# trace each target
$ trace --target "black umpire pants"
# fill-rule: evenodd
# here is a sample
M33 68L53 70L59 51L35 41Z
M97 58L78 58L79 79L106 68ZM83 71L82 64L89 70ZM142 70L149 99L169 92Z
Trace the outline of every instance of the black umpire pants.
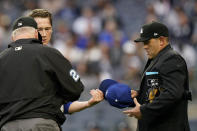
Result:
M2 127L0 131L60 131L60 129L58 125L55 121L50 119L36 118L33 118L29 119L24 119L16 120L8 122Z

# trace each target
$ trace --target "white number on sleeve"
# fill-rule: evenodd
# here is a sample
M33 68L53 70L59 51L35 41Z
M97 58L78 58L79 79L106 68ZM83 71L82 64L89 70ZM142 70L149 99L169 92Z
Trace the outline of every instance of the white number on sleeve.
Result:
M75 81L77 82L79 79L79 74L78 76L77 72L73 69L70 70L70 75L74 80Z

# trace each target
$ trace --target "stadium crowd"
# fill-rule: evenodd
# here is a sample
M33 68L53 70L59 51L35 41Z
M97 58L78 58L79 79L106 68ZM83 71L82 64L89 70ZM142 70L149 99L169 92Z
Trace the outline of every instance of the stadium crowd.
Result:
M108 78L110 78L129 84L134 89L138 89L139 87L141 72L144 68L143 66L147 59L145 55L141 44L135 44L133 41L138 34L141 25L154 20L163 22L168 26L173 47L185 58L189 69L190 77L190 85L195 98L195 92L197 92L197 56L197 0L114 0L0 0L0 51L8 47L6 44L10 42L10 31L12 22L19 16L26 15L33 9L42 8L49 10L53 15L53 33L52 40L50 43L51 46L59 50L72 64L78 71L86 87L86 88L80 99L86 99L89 97L88 93L90 89L97 88L101 80ZM108 127L101 117L108 113L112 107L108 110L103 109L103 105L107 103L102 103L102 106L97 106L91 109L87 109L96 116L87 116L94 121L88 123L88 120L85 128L83 129L95 128L95 131L99 130L98 124L105 131L115 130L120 131L126 131L127 125L117 121L114 122L120 128L111 128L115 125L108 123ZM80 115L78 112L71 120L76 124L80 120L76 120ZM104 119L109 120L114 123L113 117ZM117 118L121 117L122 121L125 121L123 116L117 116ZM116 111L110 113L115 117ZM76 127L69 131L75 130ZM100 120L100 122L92 122ZM83 131L82 127L78 127ZM68 123L71 122L68 118Z

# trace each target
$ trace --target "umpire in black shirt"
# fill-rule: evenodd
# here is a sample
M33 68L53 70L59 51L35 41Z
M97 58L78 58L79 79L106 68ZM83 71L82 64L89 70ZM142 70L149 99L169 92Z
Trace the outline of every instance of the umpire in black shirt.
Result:
M13 42L9 44L7 49L3 51L0 55L0 127L1 131L41 131L61 131L60 126L66 119L63 112L60 109L61 105L66 103L70 101L74 101L78 99L84 87L77 72L73 69L69 61L62 56L59 51L53 48L43 45L39 39L41 38L37 30L37 24L32 17L19 17L15 22L13 26L12 37Z
M136 117L138 120L138 126L137 131L190 131L187 112L188 106L188 100L191 100L191 94L189 93L189 89L188 72L186 63L184 59L175 51L173 49L169 43L168 34L168 28L164 24L157 22L152 22L141 27L140 37L134 41L137 42L141 42L148 56L148 60L145 66L142 76L140 88L136 95L137 99L133 99L136 105L133 109L132 108L123 112L127 114L132 117Z

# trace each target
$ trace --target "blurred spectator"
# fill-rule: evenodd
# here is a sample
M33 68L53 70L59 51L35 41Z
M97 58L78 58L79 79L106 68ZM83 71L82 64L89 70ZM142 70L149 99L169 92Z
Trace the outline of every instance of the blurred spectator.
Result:
M196 55L197 55L193 47L190 45L186 43L179 42L178 44L174 45L175 50L179 52L185 59L188 67L188 69L194 69L196 64Z
M190 43L191 38L193 31L193 24L191 20L189 18L185 13L183 9L184 8L182 8L178 6L179 7L175 7L174 18L175 16L174 20L176 20L172 23L171 23L173 19L170 20L170 16L169 19L168 24L170 28L169 28L171 32L172 37L181 41L183 41L187 43Z
M80 17L76 18L76 19L73 24L73 31L79 35L90 34L96 34L100 32L101 28L101 21L99 17L97 17L94 11L91 7L84 7L82 10L82 15Z
M102 44L106 45L109 49L110 48L114 46L116 37L120 37L119 39L121 46L123 43L124 41L125 43L126 38L125 34L120 30L117 24L117 21L113 20L114 19L110 19L106 21L105 22L103 31L99 34L99 43ZM118 35L120 36L117 36Z
M100 73L100 81L108 78L112 78L111 71L112 73L112 65L110 63L109 49L107 45L102 44L100 45L99 46L101 50L102 56L102 58L100 62L100 70L101 68Z
M139 46L142 44L137 44L132 41L135 39L135 35L134 34L131 38L131 40L127 41L123 46L123 50L124 54L123 59L123 69L124 75L122 80L126 83L131 86L132 89L138 89L140 83L141 75L141 73L140 75L142 69L143 59L142 60L139 54L142 53L140 54L144 57L145 55L143 49L142 51L142 46Z
M90 74L93 74L98 75L100 71L100 66L99 64L102 58L102 54L97 42L97 37L94 35L92 35L88 41L87 48L86 52L85 50L83 61L85 61L86 62L88 67L88 71L86 71Z
M111 2L105 2L104 6L103 4L103 8L102 11L101 9L99 13L102 20L102 25L104 25L107 20L112 20L116 21L118 27L122 28L123 24L120 18L117 13L117 11L114 6Z
M80 15L80 7L76 4L76 0L67 0L65 1L64 2L64 6L60 9L58 10L55 16L55 18L58 18L66 22L67 24L68 22L68 25L72 27L72 24L75 19Z
M166 15L164 19L164 23L166 23L166 25L167 25L170 32L172 32L174 33L175 31L174 32L172 31L175 30L178 28L179 28L179 18L177 12L173 9L171 9L168 15Z
M8 35L8 30L10 22L11 24L10 17L9 16L2 13L0 13L0 52L6 48L7 48L7 45L4 43L9 43L8 40L9 42L9 37L5 37Z
M153 6L154 9L156 14L158 14L156 15L160 17L160 19L161 19L169 13L170 9L170 0L154 0L154 2L152 2Z
M69 27L66 22L62 20L60 20L56 21L57 25L56 26L54 36L56 41L57 40L66 41L68 38L71 31L70 31ZM55 40L54 43L55 45Z
M102 130L98 127L93 127L88 130L90 131L100 131Z
M54 0L56 1L52 0L40 0L38 1L39 3L38 2L39 8L41 8L49 10L49 12L51 12L53 14L58 13L56 12L64 6L64 1L66 0Z
M192 9L194 5L194 2L197 0L181 0L176 2L179 3L177 5L181 6L183 9L186 15L189 16L191 13Z
M149 23L153 21L157 21L158 19L155 12L154 6L151 4L149 4L147 8L147 15L145 21L145 23Z
M82 49L86 49L87 47L88 42L91 36L94 35L98 34L100 32L101 28L101 22L100 18L96 15L94 10L90 7L85 6L85 7L82 8L82 15L75 20L73 24L73 28L72 28L75 33L79 36L78 39L76 46L77 46Z
M75 66L82 60L83 52L84 54L83 50L82 50L76 46L77 35L74 33L69 33L71 34L67 34L69 35L65 41L61 41L60 43L60 40L58 44L58 42L53 46L56 48L61 52L64 56L65 57L74 65L72 66ZM61 43L62 42L64 43Z
M8 17L9 17L10 21L11 21L15 20L19 15L20 17L20 15L23 10L24 7L25 6L20 3L22 2L17 2L15 1L14 3L16 4L12 4L14 2L12 1L11 0L5 1L6 0L2 1L1 6L0 4L1 8L2 11L0 12L2 13ZM22 7L23 7L23 8L19 8ZM10 24L12 23L7 23Z
M192 37L192 42L194 45L196 49L197 52L197 1L195 1L194 6L191 12L191 16L192 20L194 23L194 31Z
M28 0L24 1L24 10L32 10L38 8L38 3L36 1L38 0Z
M122 40L122 34L119 33L121 32L115 32L114 37L114 42L113 46L109 49L109 57L110 63L112 66L112 70L113 70L112 74L113 78L114 79L118 80L122 78L124 72L122 70L122 55L123 57L122 42L121 44Z

